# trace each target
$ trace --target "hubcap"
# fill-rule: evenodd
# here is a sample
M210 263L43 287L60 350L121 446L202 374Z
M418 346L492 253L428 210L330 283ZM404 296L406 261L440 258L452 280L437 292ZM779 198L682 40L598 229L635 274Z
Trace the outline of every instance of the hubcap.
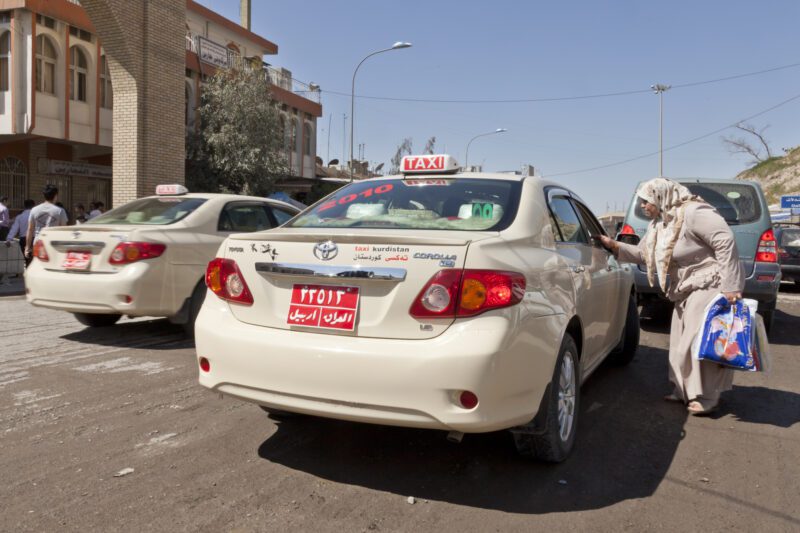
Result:
M571 434L575 414L576 394L576 385L574 361L572 354L566 351L562 360L559 380L558 401L558 412L559 434L562 441L566 442L569 438Z

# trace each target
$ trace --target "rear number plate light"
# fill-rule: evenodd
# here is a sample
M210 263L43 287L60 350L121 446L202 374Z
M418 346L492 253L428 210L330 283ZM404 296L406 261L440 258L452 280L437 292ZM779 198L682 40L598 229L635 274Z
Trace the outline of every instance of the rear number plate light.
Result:
M359 287L345 286L295 284L293 287L291 301L287 317L287 324L308 327L354 331L355 323L360 297Z
M67 254L62 264L62 268L69 270L88 270L91 263L91 253L87 252L77 252L69 251Z

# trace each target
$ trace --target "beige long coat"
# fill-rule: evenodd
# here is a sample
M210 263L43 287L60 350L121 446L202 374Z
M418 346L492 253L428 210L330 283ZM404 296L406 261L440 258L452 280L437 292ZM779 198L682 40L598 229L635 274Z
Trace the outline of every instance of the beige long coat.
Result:
M744 289L744 278L733 234L724 219L708 203L690 202L685 205L684 224L674 249L668 273L670 280L666 292L667 297L675 304L671 325L669 357L670 376L675 395L687 402L697 399L707 406L714 405L718 401L720 393L731 388L734 372L715 363L695 360L691 355L691 346L703 320L705 308L713 296L722 292L738 292ZM639 247L619 242L618 261L644 265L644 238Z

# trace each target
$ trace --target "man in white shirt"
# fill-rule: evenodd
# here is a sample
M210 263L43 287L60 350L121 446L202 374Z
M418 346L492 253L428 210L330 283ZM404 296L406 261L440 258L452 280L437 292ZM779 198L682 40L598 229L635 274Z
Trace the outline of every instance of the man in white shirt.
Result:
M4 240L9 231L10 223L10 215L9 210L7 206L8 198L7 196L2 196L0 199L0 240Z
M24 255L26 245L28 225L31 211L35 204L33 200L29 199L24 201L24 210L15 217L11 229L6 238L5 243L8 248L11 244L11 242L15 237L19 237L19 245L21 250ZM30 262L28 258L25 258L26 266Z
M43 194L46 201L34 207L31 211L26 237L25 256L27 258L32 256L32 249L36 238L42 229L53 226L63 226L67 224L68 218L65 210L55 204L57 200L58 190L56 186L48 184L44 189Z
M89 206L93 208L88 215L86 219L90 220L102 214L103 212L104 204L99 201L93 203Z

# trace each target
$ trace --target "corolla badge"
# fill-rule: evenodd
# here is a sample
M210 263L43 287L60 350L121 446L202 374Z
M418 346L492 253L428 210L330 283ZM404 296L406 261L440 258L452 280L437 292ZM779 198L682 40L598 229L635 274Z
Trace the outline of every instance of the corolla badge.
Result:
M72 234L74 239L76 239L80 237L81 233L80 231L73 231Z
M321 260L325 261L334 259L338 254L338 248L335 242L329 240L324 242L318 243L314 246L313 252L315 257Z

